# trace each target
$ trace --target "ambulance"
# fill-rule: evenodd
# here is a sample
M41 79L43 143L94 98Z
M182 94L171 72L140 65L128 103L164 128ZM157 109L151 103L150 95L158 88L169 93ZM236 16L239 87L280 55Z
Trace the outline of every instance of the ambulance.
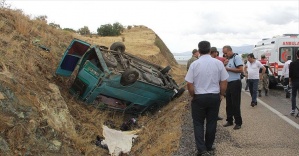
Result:
M281 36L276 36L272 38L267 38L263 39L257 43L253 49L253 53L256 58L256 59L260 60L262 55L264 54L269 62L270 67L274 73L274 75L270 71L269 82L269 88L274 88L277 84L281 83L283 83L279 80L282 73L282 70L285 62L287 61L288 57L291 57L291 60L294 61L298 58L296 58L296 53L299 49L299 34L284 34Z

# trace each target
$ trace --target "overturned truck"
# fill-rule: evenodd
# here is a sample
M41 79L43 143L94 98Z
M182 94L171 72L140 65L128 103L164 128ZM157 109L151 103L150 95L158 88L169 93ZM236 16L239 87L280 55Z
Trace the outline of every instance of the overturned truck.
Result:
M168 72L171 68L170 66L162 67L128 53L125 50L125 45L121 42L116 42L111 45L109 51L108 47L96 45L92 46L88 43L78 39L73 39L64 54L56 71L56 75L67 76L71 76L75 69L78 70L74 81L70 89L70 93L77 97L88 104L93 104L102 108L110 108L128 113L139 114L144 112L147 110L160 107L168 103L173 99L180 96L184 92L184 88L179 88L178 85Z

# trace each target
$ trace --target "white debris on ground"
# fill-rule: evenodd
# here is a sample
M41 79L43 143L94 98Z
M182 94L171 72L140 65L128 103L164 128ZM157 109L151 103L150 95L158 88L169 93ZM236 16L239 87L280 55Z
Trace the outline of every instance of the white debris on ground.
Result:
M113 156L117 156L122 153L126 153L130 152L133 143L134 142L132 141L138 137L138 135L134 135L140 130L130 131L122 131L111 129L104 125L103 126L103 135L105 139L102 143L107 145L108 146L109 154Z

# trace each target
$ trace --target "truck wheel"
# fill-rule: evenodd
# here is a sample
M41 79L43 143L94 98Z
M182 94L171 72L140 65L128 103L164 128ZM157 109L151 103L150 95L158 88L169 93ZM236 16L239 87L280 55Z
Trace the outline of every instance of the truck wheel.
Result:
M139 75L138 71L137 71L134 69L130 68L128 69L124 72L122 74L120 82L121 85L125 86L135 83L139 77Z
M269 82L269 89L274 89L277 85L278 84Z
M121 52L121 53L125 52L125 47L124 43L120 42L115 42L110 46L110 50L117 51Z
M168 71L172 68L169 66L167 66L159 72L163 73L161 74L166 74L168 72L170 72Z
M101 53L103 54L103 58L106 63L108 67L116 67L118 63L116 59L113 55L113 54L105 52Z
M173 97L172 100L179 97L184 93L185 89L183 88L182 88L178 90L178 94L177 92Z

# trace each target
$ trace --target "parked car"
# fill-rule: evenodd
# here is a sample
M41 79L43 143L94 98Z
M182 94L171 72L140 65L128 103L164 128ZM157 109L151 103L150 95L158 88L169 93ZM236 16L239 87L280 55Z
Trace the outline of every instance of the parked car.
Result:
M168 103L173 99L180 96L184 92L184 88L179 88L178 85L168 72L171 68L169 65L163 68L146 60L137 57L124 51L126 46L121 42L116 42L111 45L109 51L108 47L96 45L92 46L88 43L78 39L73 39L64 54L56 71L56 74L63 76L71 76L74 70L78 69L76 77L70 89L70 93L89 104L93 104L99 106L136 114L137 113L142 113L149 109L162 106Z

